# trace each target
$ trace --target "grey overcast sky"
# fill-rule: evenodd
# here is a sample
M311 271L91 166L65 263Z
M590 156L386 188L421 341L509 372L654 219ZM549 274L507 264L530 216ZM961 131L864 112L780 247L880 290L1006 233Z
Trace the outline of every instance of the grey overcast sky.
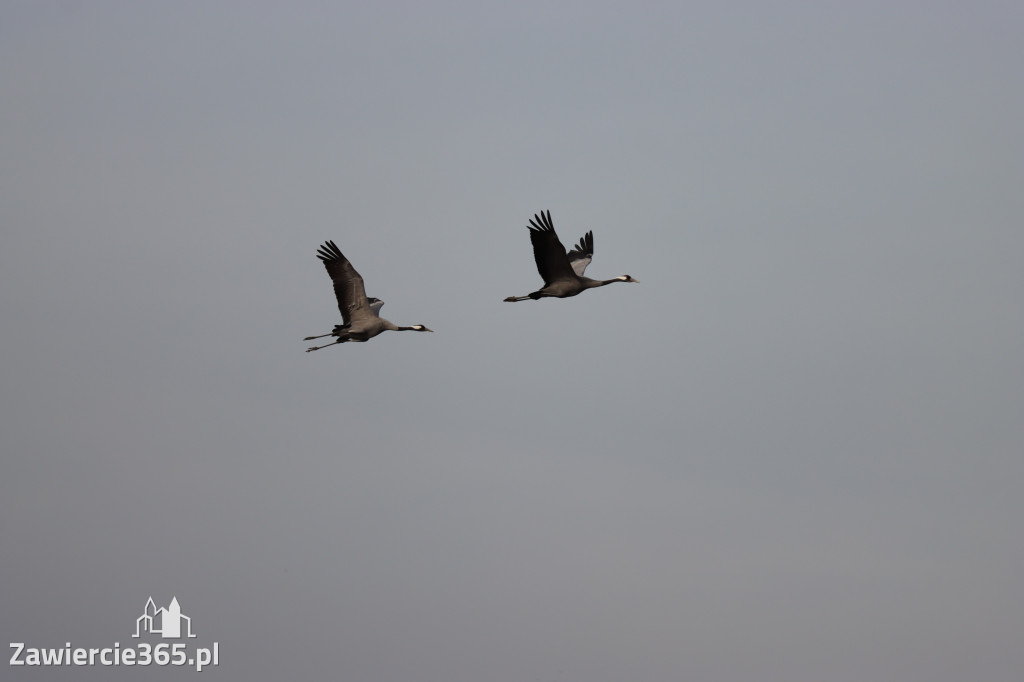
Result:
M1024 40L1021 2L550 2L484 3L56 2L5 2L0 9L0 431L0 640L35 648L141 646L131 635L148 596L164 607L175 596L194 627L188 650L219 644L219 665L201 672L205 680L495 681L1017 682L1024 667L1024 355ZM395 333L306 355L304 336L326 332L340 320L329 280L314 252L325 239L335 239L397 324L427 323L436 334ZM597 251L588 275L639 279L563 300L501 302L539 288L526 221L548 208L564 244L593 229ZM183 679L197 674L172 667L28 669L4 663L3 680Z

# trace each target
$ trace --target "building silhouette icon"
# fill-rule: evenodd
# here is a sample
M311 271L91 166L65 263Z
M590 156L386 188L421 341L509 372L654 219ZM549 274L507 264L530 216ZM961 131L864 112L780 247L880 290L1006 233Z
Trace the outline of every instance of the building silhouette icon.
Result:
M137 619L135 632L132 636L138 638L142 632L148 632L154 634L160 634L164 638L180 638L182 634L182 620L185 624L187 637L192 638L197 637L191 631L191 619L181 613L180 606L175 596L166 608L157 608L151 595L145 605L144 614Z

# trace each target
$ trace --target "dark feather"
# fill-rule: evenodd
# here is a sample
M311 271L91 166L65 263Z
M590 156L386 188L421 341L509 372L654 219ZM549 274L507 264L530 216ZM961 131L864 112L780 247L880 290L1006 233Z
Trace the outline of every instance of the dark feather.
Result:
M352 321L376 316L369 306L365 293L363 279L334 243L329 240L318 250L318 257L323 260L326 269L333 282L336 296L344 325L350 325Z
M549 212L536 213L529 226L536 264L539 273L547 286L555 282L563 280L572 280L576 279L576 274L570 264L564 247L556 235Z
M592 260L593 256L593 236L592 231L588 231L580 241L578 245L571 251L567 255L570 265L577 275L583 276L586 269Z

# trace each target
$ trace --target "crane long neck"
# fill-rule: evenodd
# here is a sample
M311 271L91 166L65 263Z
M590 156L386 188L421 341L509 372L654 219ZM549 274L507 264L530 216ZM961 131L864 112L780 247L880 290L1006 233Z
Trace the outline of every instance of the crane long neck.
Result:
M399 326L384 318L380 318L382 327L383 330L396 331L429 331L423 325L403 326Z
M594 288L603 286L618 282L626 281L621 278L614 278L606 280L596 280L585 277L580 278L586 288Z

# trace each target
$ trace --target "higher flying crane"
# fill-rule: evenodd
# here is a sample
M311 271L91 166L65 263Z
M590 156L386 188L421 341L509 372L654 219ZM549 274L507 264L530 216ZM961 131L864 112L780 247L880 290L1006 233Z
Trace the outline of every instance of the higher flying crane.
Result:
M525 296L511 296L504 299L505 302L515 302L530 299L537 300L543 297L555 297L562 298L574 296L587 289L599 287L618 282L638 282L628 274L608 280L595 280L582 275L593 258L593 233L589 230L573 250L567 253L554 230L549 211L534 215L529 226L535 261L539 273L544 281L544 287Z

